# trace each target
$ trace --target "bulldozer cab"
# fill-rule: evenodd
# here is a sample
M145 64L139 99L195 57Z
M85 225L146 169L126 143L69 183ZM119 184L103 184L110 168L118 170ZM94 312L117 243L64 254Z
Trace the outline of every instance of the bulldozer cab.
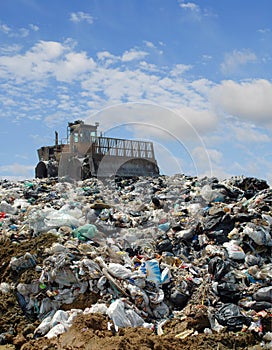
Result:
M95 122L95 125L88 125L83 123L85 122L81 121L75 121L77 122L69 123L68 126L68 134L67 138L69 141L70 148L69 151L80 156L84 156L88 151L90 147L97 139L97 129L99 124Z

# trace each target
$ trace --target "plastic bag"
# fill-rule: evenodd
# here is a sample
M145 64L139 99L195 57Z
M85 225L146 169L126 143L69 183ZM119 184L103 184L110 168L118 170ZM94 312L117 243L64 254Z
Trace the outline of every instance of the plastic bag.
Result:
M53 314L53 312L51 312L50 315L45 318L44 319L36 329L35 328L34 335L36 337L43 336L47 333L48 333L51 328L51 322Z
M15 214L16 212L16 208L15 208L11 205L5 201L2 201L0 204L0 212L3 212L11 214Z
M151 260L143 261L140 267L140 271L145 275L147 280L150 281L151 281L158 285L159 284L161 284L161 273L158 261L154 259Z
M122 279L127 279L131 277L132 273L133 272L120 264L116 263L109 263L108 266L108 272L115 277Z
M9 284L5 282L1 282L3 283L0 283L0 292L4 294L5 294L9 293L12 288L13 287Z
M96 313L100 313L106 315L107 313L108 308L107 308L106 304L101 303L97 303L91 306L91 308L88 308L84 309L83 314Z
M35 256L27 252L24 256L18 258L14 257L11 258L10 265L11 269L18 272L19 271L30 268L36 266L36 260Z
M78 281L77 277L76 276L72 270L68 267L69 266L63 268L57 269L53 269L52 273L52 277L55 282L61 285L67 286L71 286L73 283L77 283Z
M223 202L225 198L225 197L222 193L217 190L213 190L209 185L204 185L206 186L203 186L200 192L201 195L206 202Z
M172 243L170 239L167 238L158 243L156 248L159 253L161 254L163 252L171 252L173 248L173 247Z
M152 311L155 318L160 319L169 317L170 311L167 305L163 302L155 306Z
M82 241L90 240L94 238L97 235L98 231L96 226L92 224L87 224L82 226L81 226L74 230L72 232L73 237L75 237Z
M52 211L51 213L46 216L44 221L45 225L49 228L55 228L60 227L66 225L64 226L78 227L80 224L79 220L76 218L68 214L63 211Z
M245 254L242 248L233 241L229 241L231 242L225 242L223 245L226 249L228 253L229 258L233 259L234 260L244 260L245 258Z
M67 321L69 317L69 316L68 312L61 310L57 310L51 320L50 324L51 328L52 328L58 324L60 323L65 324Z
M107 311L108 316L111 318L116 328L117 327L130 327L131 325L131 323L129 319L126 314L125 309L125 305L123 301L119 299L117 300L115 300L109 307Z
M80 221L72 216L62 211L55 210L51 208L45 208L41 210L32 210L28 217L28 221L30 228L34 230L34 234L45 232L51 229L56 228L63 226L77 227L80 226Z
M215 257L211 259L208 265L208 272L212 275L214 280L216 281L220 281L224 275L226 275L229 270L230 266L230 264L226 261L223 260L219 257Z
M244 234L248 235L257 245L263 246L272 246L272 240L271 236L269 232L269 229L265 229L264 227L254 225L250 223L243 229Z
M189 296L178 290L173 290L170 297L170 301L173 303L174 307L181 309L186 305L189 298Z
M222 302L237 302L240 298L241 294L236 284L232 283L224 282L220 283L217 286L218 295L219 295Z
M255 294L254 292L253 298L258 301L266 301L270 303L272 303L272 286L267 286L269 287L264 287L259 289Z
M130 309L128 310L126 310L126 315L129 320L132 327L139 327L143 325L145 321L144 320L144 319L139 316L134 310Z
M234 304L230 303L223 305L220 309L215 312L215 317L218 322L222 325L227 327L229 331L236 331L241 330L244 325L245 325L249 326L251 322L250 318L243 315L240 310L241 310L240 307Z
M182 230L176 233L176 237L183 240L188 240L192 239L195 234L195 230L192 228L188 228L190 229Z
M52 328L45 336L46 338L51 339L67 331L67 327L66 327L62 324L58 324Z
M170 223L168 222L164 222L166 223L162 223L158 225L158 227L161 231L165 232L169 231L170 227Z
M207 245L204 249L205 249L205 253L209 256L211 257L214 256L214 257L217 256L223 257L225 256L225 252L222 247L221 247L217 245L212 245L211 244Z
M164 284L170 283L172 279L172 275L170 270L167 266L166 269L165 267L161 274L161 283Z

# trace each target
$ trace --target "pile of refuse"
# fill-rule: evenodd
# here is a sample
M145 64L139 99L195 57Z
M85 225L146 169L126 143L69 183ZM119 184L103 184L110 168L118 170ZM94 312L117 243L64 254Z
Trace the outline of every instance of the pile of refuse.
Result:
M165 326L170 319L185 325L175 337L182 339L201 333L248 332L254 335L264 350L272 347L272 254L272 190L264 180L246 177L235 177L222 181L215 178L198 178L180 174L172 176L98 179L94 178L77 182L70 182L55 178L18 182L0 181L0 239L3 247L7 243L17 248L17 254L9 257L8 263L1 260L0 298L12 292L27 322L34 324L33 338L45 337L49 339L68 331L77 316L95 313L105 314L109 319L108 326L114 333L125 327L144 327L152 330L158 335L165 335ZM34 251L20 251L20 246L49 234L54 238L52 242L39 247ZM8 343L8 334L16 333L15 327L0 325L0 344ZM76 301L83 296L91 296L92 302L76 309Z

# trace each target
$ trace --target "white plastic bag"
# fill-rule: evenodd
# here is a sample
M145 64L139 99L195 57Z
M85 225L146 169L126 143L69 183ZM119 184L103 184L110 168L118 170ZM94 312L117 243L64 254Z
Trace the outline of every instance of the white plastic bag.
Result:
M228 253L229 258L233 259L234 260L241 260L245 259L245 255L246 256L242 248L236 244L235 245L235 241L231 241L229 242L225 242L223 245L226 249Z
M117 263L109 263L108 266L108 272L115 277L122 279L126 279L131 277L132 273L131 270L128 269L122 265Z
M220 192L216 190L213 190L210 185L206 185L201 189L200 193L203 198L206 202L223 202L225 198L225 196Z
M130 309L126 311L126 314L130 322L132 327L139 327L143 325L145 321L144 321L134 310Z
M107 308L106 304L101 303L97 303L91 306L91 308L88 308L84 309L83 314L96 313L100 313L106 315L107 313L108 308Z
M269 229L265 229L264 227L258 226L253 226L249 224L249 225L246 226L243 232L251 238L257 245L264 246L272 246L272 240L271 236L269 232Z
M46 338L51 339L67 331L67 328L62 324L58 324L52 328L45 336Z
M51 314L45 318L36 329L35 328L34 334L39 336L43 336L47 333L48 333L51 328L51 324L52 316L53 313L49 313Z
M131 325L131 323L129 319L126 314L125 309L125 305L123 301L119 299L115 301L109 306L109 307L107 311L108 316L111 318L116 328L117 327L130 327Z

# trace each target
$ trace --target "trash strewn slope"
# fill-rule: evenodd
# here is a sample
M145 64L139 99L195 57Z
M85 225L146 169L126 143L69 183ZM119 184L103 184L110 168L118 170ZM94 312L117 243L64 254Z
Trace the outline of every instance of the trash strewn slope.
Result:
M215 178L199 178L179 175L154 178L112 179L91 179L74 183L52 179L17 182L1 181L0 186L0 227L1 231L0 272L1 321L0 326L0 344L9 344L14 348L34 349L41 346L67 349L78 348L135 349L146 338L145 349L173 349L181 343L189 349L193 347L214 348L217 341L223 349L244 348L252 346L268 349L272 342L271 324L272 302L272 259L271 255L272 239L272 191L266 182L255 178L235 177L222 181Z

